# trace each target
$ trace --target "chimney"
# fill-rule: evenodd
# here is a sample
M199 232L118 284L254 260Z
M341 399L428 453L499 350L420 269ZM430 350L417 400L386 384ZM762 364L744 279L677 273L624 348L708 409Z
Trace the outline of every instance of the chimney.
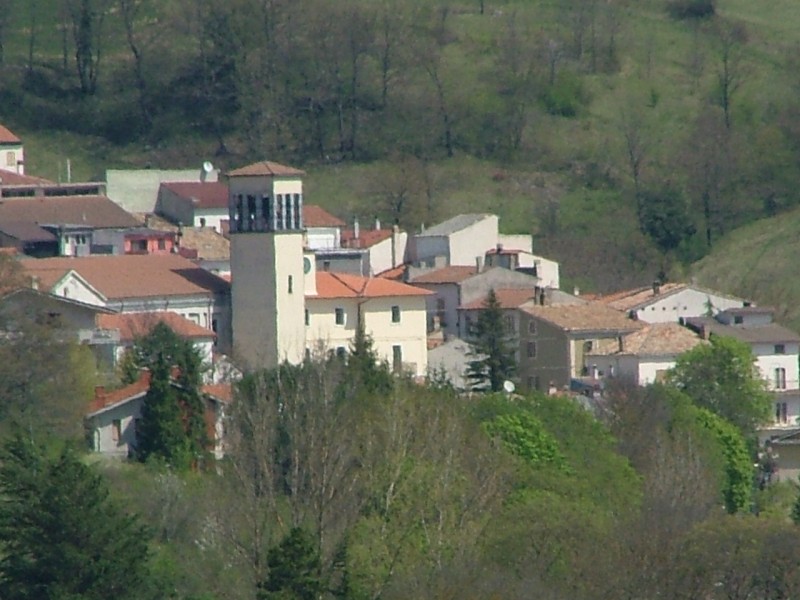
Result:
M480 274L483 270L483 257L481 256L476 256L476 272Z
M398 266L397 259L397 246L399 234L399 228L397 224L394 224L392 228L391 249L391 264L392 268Z
M540 288L539 295L539 304L543 307L546 303L546 292L544 288Z
M360 226L357 217L354 221L353 231L354 233L354 239L359 239L360 233Z
M624 347L623 336L619 336L618 339L618 350L621 354L624 350Z
M653 283L652 287L653 291L653 295L656 296L660 294L661 282L658 280L654 280Z
M374 227L376 231L381 229L381 224L380 219L376 217L375 220L375 227Z

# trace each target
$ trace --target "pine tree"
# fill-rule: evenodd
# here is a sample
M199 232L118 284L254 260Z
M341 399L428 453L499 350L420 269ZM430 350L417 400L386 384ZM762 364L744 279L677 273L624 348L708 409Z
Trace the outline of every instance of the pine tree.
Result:
M391 391L393 384L392 376L385 361L381 361L375 351L372 338L365 332L363 324L360 319L355 334L347 361L347 368L353 383L366 392L373 394L385 394Z
M512 379L516 372L515 352L511 342L511 337L505 325L503 311L493 289L490 289L471 335L472 356L475 358L468 364L466 375L474 391L502 391L504 381Z
M320 564L320 558L311 538L302 528L294 527L289 533L278 545L271 548L268 552L267 560L269 569L269 576L262 586L258 596L259 600L277 599L284 600L315 600L319 595L322 588L319 576Z
M188 468L192 461L191 449L184 427L183 417L176 390L171 381L171 366L164 355L159 353L150 368L151 374L150 387L145 397L137 432L137 457L142 463L152 458L159 459L178 469Z
M119 600L164 597L155 591L148 566L148 542L145 531L136 518L126 515L109 498L109 492L102 478L81 462L73 452L65 447L58 456L50 457L44 449L18 435L5 443L0 453L0 494L0 598L8 600L71 599L90 600L112 598Z

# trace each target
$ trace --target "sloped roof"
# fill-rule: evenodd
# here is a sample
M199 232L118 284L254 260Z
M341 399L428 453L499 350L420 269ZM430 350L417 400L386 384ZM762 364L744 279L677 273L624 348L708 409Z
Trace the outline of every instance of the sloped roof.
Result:
M21 142L20 138L3 125L0 125L0 144L20 144Z
M228 188L227 184L220 182L203 182L192 181L188 182L165 182L161 183L161 187L167 189L177 196L191 201L196 208L219 208L224 209L228 207Z
M388 269L377 274L376 277L379 277L394 280L402 280L405 274L408 265L402 264L396 267Z
M20 262L28 275L39 277L41 283L45 285L51 281L50 288L70 270L74 270L109 300L120 300L128 298L138 298L223 293L229 289L229 284L213 274L198 267L192 261L177 255L168 254L164 255L100 255L84 257L60 257L37 259L25 259Z
M54 234L31 222L6 222L0 221L0 231L11 237L23 242L56 242L57 238Z
M424 284L458 283L477 274L477 266L448 266L416 276L411 282L415 284Z
M624 314L601 303L595 302L589 302L585 304L569 304L550 306L524 306L519 309L533 316L548 322L568 332L582 332L605 331L618 332L635 331L644 327L641 322L629 319Z
M721 323L712 317L691 317L685 319L686 324L693 329L710 334L732 337L747 343L764 343L768 344L781 343L800 343L800 334L776 323L772 323L761 325L728 325Z
M430 291L400 282L382 278L370 278L341 273L323 272L316 272L316 278L317 296L307 296L308 299L359 298L395 297L400 296L421 296L433 294Z
M178 314L170 312L147 312L145 313L125 313L101 314L97 316L96 321L97 326L102 329L115 329L120 331L120 340L128 342L133 341L137 338L147 334L159 323L163 323L170 327L178 336L185 338L195 338L206 339L215 337L215 333Z
M373 229L361 230L357 239L355 233L352 229L348 229L341 232L341 243L343 247L350 248L368 248L374 245L391 238L393 233L391 229Z
M139 221L105 196L54 196L48 197L3 198L0 202L0 222L26 222L42 224L60 224L81 225L97 228L117 228L138 227Z
M28 175L18 173L14 171L0 169L0 185L13 186L21 186L40 185L53 186L58 185L54 182L44 178Z
M345 222L327 211L318 205L303 204L303 223L305 227L345 227Z
M616 343L600 347L594 354L616 354L640 356L675 356L683 353L701 344L707 343L694 332L678 324L679 323L660 323L648 324L638 331L628 334L622 338L622 348Z
M261 161L230 171L226 174L230 177L243 176L266 176L289 177L293 177L305 175L304 171L277 163L269 161Z
M494 215L487 213L480 213L478 214L462 214L451 218L441 223L429 228L415 235L418 237L427 237L448 235L464 229Z
M662 284L657 295L652 286L648 286L620 291L596 297L595 300L618 310L626 312L639 309L652 303L671 296L686 289L693 289L702 293L729 298L735 300L745 301L730 295L691 284L674 282Z
M501 308L506 309L518 308L518 307L535 298L535 289L496 289L495 294ZM458 307L465 310L472 310L483 309L485 300L481 298Z

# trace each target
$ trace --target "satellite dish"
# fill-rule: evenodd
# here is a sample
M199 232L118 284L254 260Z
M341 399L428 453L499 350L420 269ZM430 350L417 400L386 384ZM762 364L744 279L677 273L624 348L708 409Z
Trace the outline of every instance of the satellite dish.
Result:
M505 380L503 384L503 390L509 394L513 393L515 390L515 384L511 381L509 380Z
M211 173L214 169L214 167L211 161L205 161L202 166L204 172L207 173Z

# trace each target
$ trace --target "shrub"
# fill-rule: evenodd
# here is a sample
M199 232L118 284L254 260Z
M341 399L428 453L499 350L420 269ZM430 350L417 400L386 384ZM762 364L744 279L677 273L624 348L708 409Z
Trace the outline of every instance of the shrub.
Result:
M690 19L703 19L711 17L715 15L715 8L716 0L670 0L667 6L667 10L672 18L681 20Z

